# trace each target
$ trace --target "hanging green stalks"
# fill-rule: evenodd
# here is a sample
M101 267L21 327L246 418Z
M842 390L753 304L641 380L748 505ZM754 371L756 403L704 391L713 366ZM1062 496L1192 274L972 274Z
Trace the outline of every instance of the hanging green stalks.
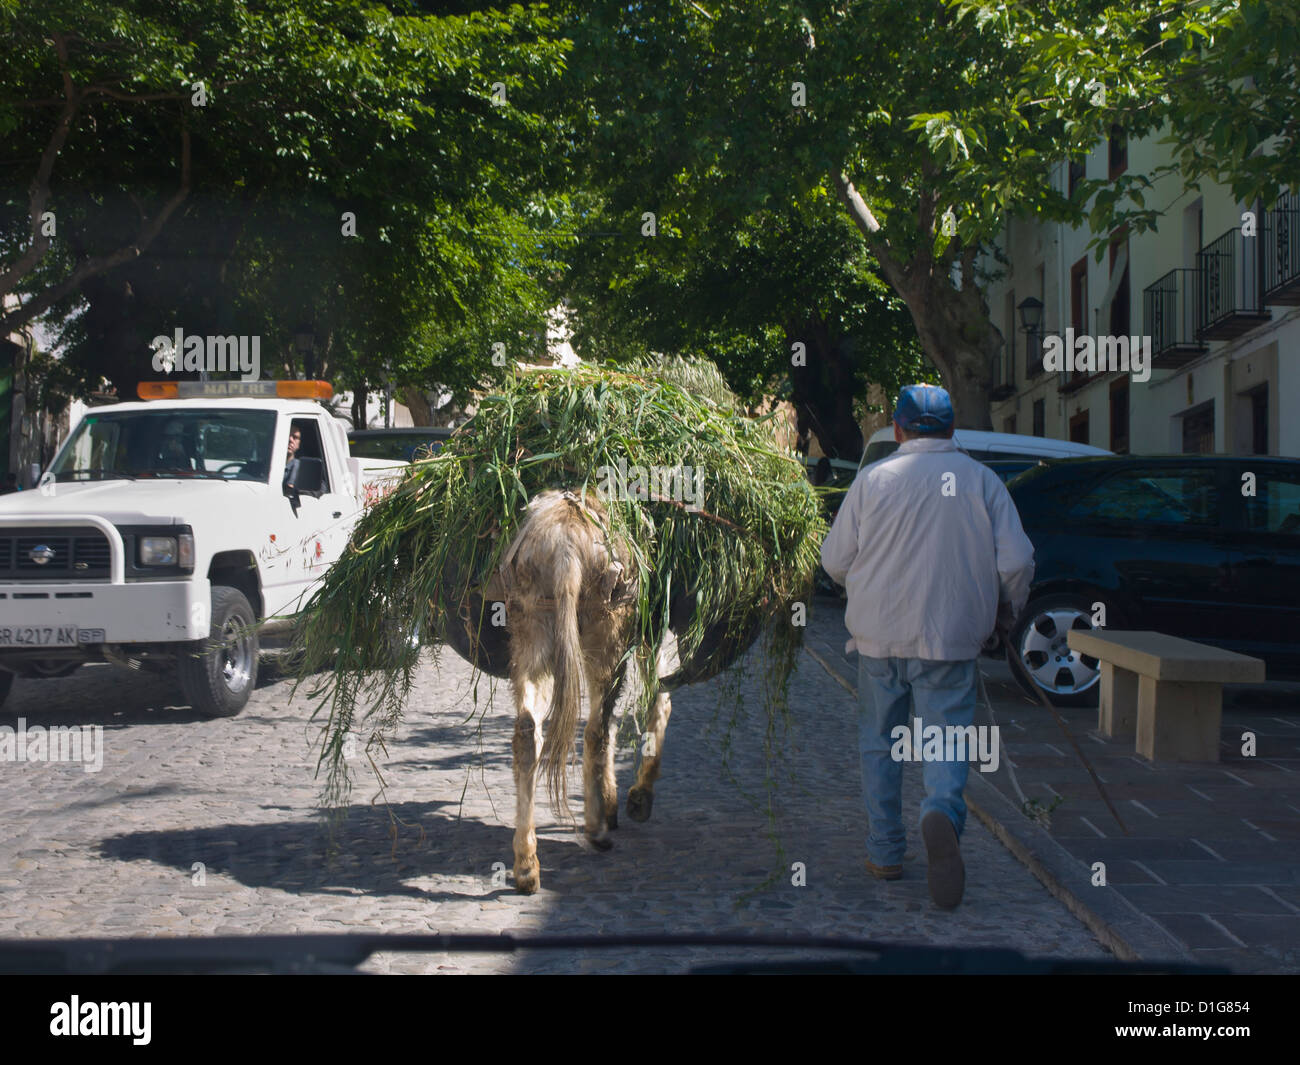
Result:
M349 549L327 574L305 617L296 646L301 678L323 671L310 694L328 714L320 758L327 771L323 802L334 809L346 804L351 786L343 753L349 733L378 746L398 727L413 679L419 643L472 642L475 681L481 666L504 676L503 629L494 626L486 590L531 497L548 488L603 490L613 484L609 471L627 468L700 471L693 498L611 498L606 501L614 535L631 546L627 567L635 572L639 634L628 656L654 662L672 613L680 658L695 678L716 674L762 634L766 659L762 688L769 737L784 730L787 683L802 636L792 611L794 602L808 603L825 526L818 500L798 460L778 449L770 420L746 418L713 364L675 359L621 369L585 366L524 372L481 401L475 416L433 458L415 463L395 490L368 510L354 530ZM643 728L649 693L642 691L632 714L638 734Z

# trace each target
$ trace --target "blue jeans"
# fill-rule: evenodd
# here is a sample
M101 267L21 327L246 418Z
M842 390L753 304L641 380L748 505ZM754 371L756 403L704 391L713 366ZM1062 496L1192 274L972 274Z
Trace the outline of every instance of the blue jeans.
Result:
M901 815L902 762L890 756L896 742L891 733L898 725L912 730L912 709L924 728L929 725L966 727L973 724L977 689L976 661L935 661L912 658L875 658L859 655L859 742L863 795L869 821L867 856L876 865L900 865L906 849L906 835ZM962 795L969 770L969 761L927 760L922 765L927 795L921 806L921 817L937 809L949 817L960 838L968 811Z

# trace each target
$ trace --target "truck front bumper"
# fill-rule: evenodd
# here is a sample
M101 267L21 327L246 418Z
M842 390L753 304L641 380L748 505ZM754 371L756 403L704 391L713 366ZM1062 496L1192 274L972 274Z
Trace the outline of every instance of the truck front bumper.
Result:
M33 585L27 582L0 584L0 629L10 630L8 639L0 639L0 654L7 650L35 650L31 643L14 639L19 629L30 640L33 634L29 630L59 629L102 630L104 635L84 642L120 644L185 642L206 638L209 634L209 592L206 581L149 581L118 584L85 582Z

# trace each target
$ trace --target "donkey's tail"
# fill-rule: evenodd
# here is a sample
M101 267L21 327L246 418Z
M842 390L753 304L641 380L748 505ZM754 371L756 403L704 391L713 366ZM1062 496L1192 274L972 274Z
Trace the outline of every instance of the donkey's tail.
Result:
M578 604L583 582L583 568L580 552L575 545L570 545L565 562L557 568L554 681L552 706L549 715L549 729L543 745L542 759L545 770L548 793L553 809L566 818L569 814L567 791L567 766L575 747L577 726L580 718L583 666L584 661L578 625Z

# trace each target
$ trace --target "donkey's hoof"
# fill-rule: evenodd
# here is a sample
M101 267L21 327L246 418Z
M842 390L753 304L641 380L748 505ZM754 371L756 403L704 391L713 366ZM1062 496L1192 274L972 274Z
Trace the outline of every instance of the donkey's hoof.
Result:
M540 888L540 869L538 861L534 858L530 863L517 865L514 871L515 886L518 893L527 895L535 893Z
M588 839L592 846L597 850L603 852L609 851L613 846L613 841L603 832L598 835L588 835Z
M628 816L637 822L645 822L650 818L653 804L653 792L639 787L634 787L629 790L627 801L627 810Z

